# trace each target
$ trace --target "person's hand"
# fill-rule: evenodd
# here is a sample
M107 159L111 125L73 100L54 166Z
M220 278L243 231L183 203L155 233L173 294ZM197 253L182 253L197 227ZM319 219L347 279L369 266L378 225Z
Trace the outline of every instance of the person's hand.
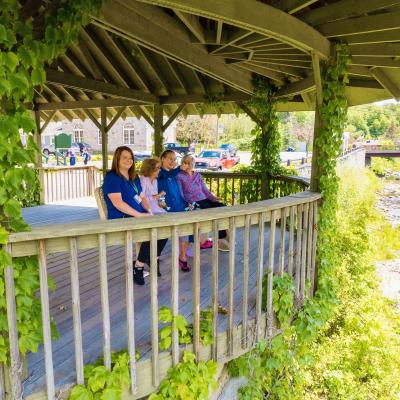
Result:
M166 192L165 191L161 191L159 194L160 197L162 197L166 195Z
M214 202L215 201L221 202L223 200L219 197L215 196L214 198Z

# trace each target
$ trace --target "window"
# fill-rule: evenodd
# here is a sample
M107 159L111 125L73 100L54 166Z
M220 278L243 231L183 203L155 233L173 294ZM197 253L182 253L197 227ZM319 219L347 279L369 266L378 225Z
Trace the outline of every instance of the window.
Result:
M123 130L123 143L126 145L133 145L134 143L134 129L131 127L124 127Z
M83 142L83 129L75 128L73 132L73 141L74 143L78 143Z
M100 130L97 130L97 141L98 145L102 145L102 136Z

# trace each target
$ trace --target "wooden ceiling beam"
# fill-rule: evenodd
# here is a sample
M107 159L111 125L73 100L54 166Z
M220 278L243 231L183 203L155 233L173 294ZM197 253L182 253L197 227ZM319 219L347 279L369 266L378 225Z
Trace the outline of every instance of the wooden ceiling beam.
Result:
M299 18L308 24L313 26L323 24L331 21L350 18L362 15L400 3L399 0L369 0L357 1L341 0L324 6L320 6L308 11L304 12Z
M277 8L290 14L293 14L301 10L318 1L319 0L281 0L280 2L276 4Z
M357 45L352 45L349 49L351 55L356 56L361 56L384 57L400 57L400 43L381 43L379 44Z
M356 75L370 77L371 75L369 68L368 68L364 66L360 66L350 65L348 68L348 73L352 75Z
M247 65L251 67L255 67L264 68L287 75L292 76L296 78L304 78L304 69L299 68L280 65L268 63L262 63L264 64L259 63L256 61L251 60L242 64L243 65Z
M307 51L316 50L322 58L327 58L330 53L330 45L329 41L313 28L294 17L270 5L254 0L247 0L244 8L242 0L139 0L143 2L170 8L216 20L271 37L284 42L289 43L293 46Z
M288 84L279 89L277 93L277 97L286 97L293 96L297 94L300 94L311 91L315 89L315 84L314 77L310 76L308 77L296 82Z
M161 54L202 72L233 87L246 92L251 93L253 89L252 83L251 74L244 74L240 76L230 68L223 61L209 55L190 42L173 35L167 30L157 26L124 6L123 4L115 0L110 0L103 4L102 13L102 17L95 22L108 29L119 33L131 40L135 41L148 48ZM148 29L151 24L152 29Z
M346 35L359 34L373 32L384 31L390 29L395 29L400 28L400 12L395 12L391 13L385 13L342 20L331 22L317 26L316 29L326 37L338 37Z
M221 21L217 21L217 25L216 34L215 43L217 44L221 44L222 35L223 27L223 22Z
M95 92L130 100L137 100L148 103L157 103L158 99L155 95L124 87L91 79L79 77L74 75L50 69L46 69L46 78L48 82L68 87L79 89L90 92Z
M37 104L37 110L41 111L60 110L67 110L88 109L106 107L106 108L113 107L128 107L143 104L143 103L132 100L119 99L111 98L113 99L93 100L87 100L67 101L55 102L49 103Z
M206 42L206 39L204 30L199 21L198 17L192 14L185 13L178 10L173 10L176 12L175 13L184 24L198 41L199 42L203 44Z
M386 31L374 32L348 36L344 36L341 38L351 45L362 44L384 43L391 42L398 42L400 39L400 29L392 29Z
M371 68L370 71L371 75L391 94L392 97L398 101L400 100L400 87L388 77L386 73L380 68Z
M173 105L185 103L183 104L191 104L204 103L207 97L203 94L191 94L189 95L180 95L164 96L160 96L160 104L169 104ZM225 94L219 97L223 102L227 102L246 101L250 99L250 95L240 92L230 94Z
M394 68L400 68L400 61L392 59L388 57L376 57L354 56L353 54L351 61L351 65L375 66L379 67Z
M269 64L274 64L280 66L286 66L305 69L306 70L310 70L311 68L311 60L307 61L295 61L284 59L277 59L273 58L263 59L258 59L253 57L252 62L257 62L257 64L264 64L262 63Z
M283 74L260 66L253 65L250 65L246 63L244 63L237 67L239 67L246 70L251 71L266 77L272 80L279 85L285 84L284 83L287 77Z

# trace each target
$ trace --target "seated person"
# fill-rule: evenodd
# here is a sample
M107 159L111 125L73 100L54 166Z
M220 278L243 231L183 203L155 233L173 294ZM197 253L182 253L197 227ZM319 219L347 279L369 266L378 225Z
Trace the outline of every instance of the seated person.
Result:
M201 210L202 209L221 207L225 206L225 204L221 203L219 198L212 194L207 187L200 173L195 171L194 170L194 158L190 155L186 155L182 158L181 169L176 178L182 192L185 201L191 203L195 202ZM226 240L227 234L226 230L221 230L219 233L219 250L224 251L229 251L229 246Z
M137 176L135 171L134 156L132 151L129 147L123 146L119 146L115 151L113 158L111 171L107 173L104 179L103 188L104 197L107 207L109 219L133 217L137 218L148 217L152 215L149 205L142 191L140 180ZM141 243L139 252L133 270L134 281L139 285L144 285L143 268L145 263L150 264L150 242L146 241ZM157 241L157 257L159 257L166 244L167 239L162 239Z
M159 174L161 166L161 161L157 158L143 160L140 172L141 174L140 180L142 187L144 195L149 203L150 209L153 214L162 214L167 212L166 208L166 204L164 200L166 193L163 191L159 192L157 178Z
M177 212L186 211L193 208L184 199L180 188L176 180L176 176L180 172L180 168L176 166L176 155L174 151L170 150L165 150L161 155L161 167L158 178L158 190L165 192L165 202L169 212ZM186 255L187 240L184 238L180 238L179 243L179 265L182 271L190 271L190 267L188 265Z

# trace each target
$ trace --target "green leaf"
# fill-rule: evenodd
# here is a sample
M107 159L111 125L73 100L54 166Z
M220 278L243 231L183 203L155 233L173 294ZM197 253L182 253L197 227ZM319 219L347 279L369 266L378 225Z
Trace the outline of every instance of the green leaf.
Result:
M6 244L8 242L8 238L9 234L7 230L2 226L0 224L0 244Z
M98 392L98 391L103 389L105 385L110 372L105 366L97 366L99 367L95 367L92 371L92 375L88 378L88 386L92 392Z
M108 388L104 390L102 396L99 398L102 400L120 400L122 397L122 391L120 388L116 388L112 387L114 388Z
M19 59L17 55L14 52L10 51L11 52L3 53L3 61L5 65L6 65L10 72L14 72L19 63Z
M7 40L7 31L6 27L2 24L0 24L0 43L5 43Z
M69 400L93 400L93 395L91 391L84 386L82 385L76 385L72 390L70 395Z
M35 86L40 86L44 84L46 80L46 74L44 68L37 68L32 70L31 77L32 84Z
M6 201L4 205L4 212L8 217L12 218L19 217L21 214L21 207L17 200L11 199L10 199Z
M9 78L11 86L15 88L18 88L24 91L26 91L29 87L30 86L27 78L23 73L12 73Z
M173 318L172 311L170 308L164 306L160 308L158 313L159 321L165 323L171 322Z
M164 339L171 335L172 331L172 327L170 326L166 326L162 328L159 333L161 339Z

